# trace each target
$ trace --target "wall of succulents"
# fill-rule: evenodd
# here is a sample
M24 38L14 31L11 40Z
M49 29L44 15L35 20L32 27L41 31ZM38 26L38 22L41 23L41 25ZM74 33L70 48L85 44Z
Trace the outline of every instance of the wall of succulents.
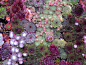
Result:
M86 65L86 0L0 0L0 65Z

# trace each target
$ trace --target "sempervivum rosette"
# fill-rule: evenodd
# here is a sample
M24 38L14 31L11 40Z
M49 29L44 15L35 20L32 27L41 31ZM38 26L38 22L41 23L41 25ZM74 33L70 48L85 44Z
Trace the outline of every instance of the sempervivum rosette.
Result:
M15 34L21 34L23 31L23 27L19 25L14 25L12 29Z
M47 31L45 37L46 41L51 42L54 40L54 36L52 31L48 31L48 33Z
M82 63L77 61L75 61L74 60L73 65L82 65Z
M10 12L11 12L15 14L20 10L20 7L17 5L13 4L12 6L11 4Z
M50 54L49 56L44 57L40 62L40 65L55 65L53 58Z
M60 53L58 47L53 44L51 44L49 48L50 54L50 55L54 56L59 57Z
M16 13L17 17L21 20L25 18L25 14L24 11L21 10Z
M60 65L67 65L65 60L61 60L59 64Z
M76 58L75 53L71 53L67 55L67 61L70 62L74 62L72 61L76 60Z
M73 44L74 45L72 42L68 42L67 44L66 42L65 48L64 48L67 53L71 53L74 52Z
M6 11L6 7L0 7L0 17L3 18L6 16L8 16Z
M61 22L59 18L56 19L52 21L54 22L51 23L54 28L58 28L61 24Z
M42 7L43 5L43 0L34 0L34 6L37 7Z
M63 16L70 14L72 10L71 6L69 5L65 5L62 10L62 15L65 15Z
M34 43L35 39L35 33L28 33L28 35L26 37L26 42L30 44L33 43Z
M28 54L30 55L34 55L36 52L36 46L34 44L31 44L27 45Z
M63 34L63 39L67 42L72 42L74 40L73 35L74 34L68 32Z
M29 21L25 19L22 20L18 23L22 26L25 26Z
M83 12L83 9L81 4L77 4L73 7L74 9L74 14L77 16L81 16Z
M34 23L32 22L28 22L25 26L26 31L29 33L35 32L36 31L36 27Z

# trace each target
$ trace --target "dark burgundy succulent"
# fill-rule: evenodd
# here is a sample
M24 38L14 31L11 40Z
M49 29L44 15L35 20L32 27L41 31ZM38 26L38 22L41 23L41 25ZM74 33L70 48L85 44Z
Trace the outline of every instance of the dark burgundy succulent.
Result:
M55 55L59 56L60 54L58 47L53 44L51 44L49 48L50 53L51 55Z
M83 42L80 40L76 40L76 45L83 45Z
M82 63L77 61L75 61L74 60L73 65L82 65Z
M65 60L61 60L59 64L60 65L67 65Z
M72 62L67 62L67 65L73 65Z
M25 13L21 10L16 13L17 17L21 20L25 18Z
M81 16L82 12L83 14L83 9L81 4L77 4L76 6L75 4L74 13L76 16Z
M49 56L46 56L43 60L43 65L55 65L54 62L53 58L50 54Z
M76 32L81 32L82 30L83 29L79 26L76 26L75 29Z
M16 5L12 5L11 9L12 13L16 14L20 9L20 7Z

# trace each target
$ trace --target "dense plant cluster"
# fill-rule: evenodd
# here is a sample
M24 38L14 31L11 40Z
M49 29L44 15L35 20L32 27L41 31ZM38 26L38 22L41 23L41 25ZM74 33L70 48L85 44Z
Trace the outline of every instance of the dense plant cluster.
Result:
M86 65L86 26L86 5L85 0L0 0L0 65Z

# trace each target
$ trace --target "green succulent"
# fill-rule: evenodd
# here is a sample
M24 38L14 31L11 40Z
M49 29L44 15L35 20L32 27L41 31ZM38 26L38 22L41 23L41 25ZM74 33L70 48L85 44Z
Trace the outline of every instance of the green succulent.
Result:
M49 9L48 11L46 8L43 12L43 14L48 14Z
M41 27L37 27L37 31L41 32L42 30L43 32L43 28Z
M56 64L59 64L60 60L61 59L57 58L55 60Z
M79 60L77 61L82 62L84 59L82 55L83 54L79 55L75 55L77 56L76 60Z
M62 15L65 15L63 16L70 14L72 10L71 6L69 5L67 5L63 7L62 11Z
M6 16L8 16L6 11L6 7L0 7L0 17L3 18Z
M41 52L39 53L43 54L45 50L48 50L47 46L43 44L41 44L36 47L37 52Z
M66 59L67 58L67 54L68 53L64 52L60 54L61 59Z
M27 53L30 55L37 53L36 52L36 48L35 44L28 44L27 47L27 51L28 49Z
M65 52L63 48L61 48L59 49L60 53L61 53Z
M74 4L72 5L79 3L79 0L69 0L69 3Z
M56 28L60 26L61 24L61 22L59 18L55 19L54 19L52 23L51 23L54 28Z
M74 62L76 58L75 55L75 53L71 53L67 55L67 61L70 62Z
M35 46L38 46L40 43L40 41L36 41L34 42Z
M63 37L66 42L70 42L74 40L73 35L74 34L67 32L69 33L65 33L64 32Z
M84 60L83 64L86 65L86 60Z
M75 43L69 42L66 43L64 48L67 53L71 53L74 52L74 46L73 48L74 44Z
M54 6L50 6L50 10L55 11L56 11L56 6L52 5Z

